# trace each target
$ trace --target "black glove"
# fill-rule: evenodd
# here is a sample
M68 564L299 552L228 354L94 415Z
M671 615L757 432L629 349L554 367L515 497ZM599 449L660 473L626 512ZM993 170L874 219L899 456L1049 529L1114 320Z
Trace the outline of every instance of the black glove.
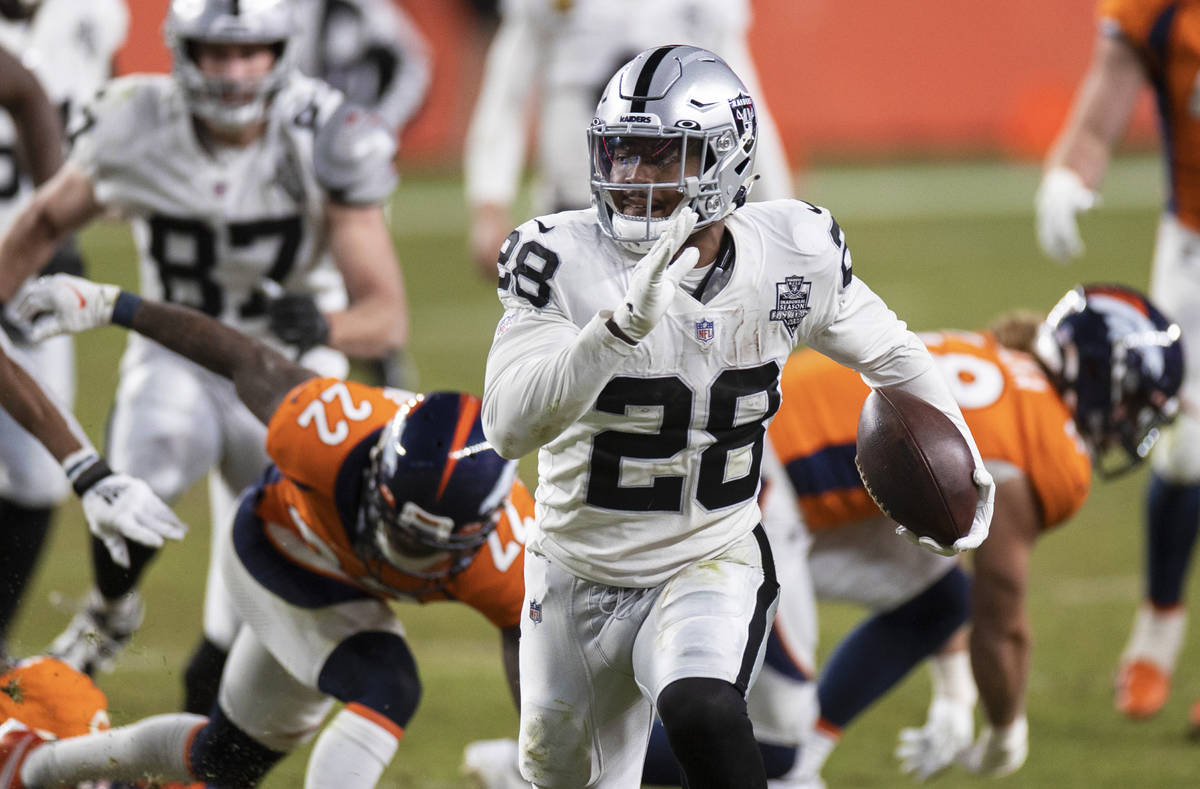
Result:
M317 306L313 297L306 294L288 294L268 302L269 329L284 342L304 350L324 344L328 338L329 332L328 322Z

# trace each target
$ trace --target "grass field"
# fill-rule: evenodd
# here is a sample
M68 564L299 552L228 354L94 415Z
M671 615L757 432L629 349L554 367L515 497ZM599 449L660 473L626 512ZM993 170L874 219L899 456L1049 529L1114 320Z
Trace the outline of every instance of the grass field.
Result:
M814 171L799 184L802 196L831 208L847 233L856 272L916 329L980 327L999 311L1017 307L1046 308L1077 280L1111 280L1146 286L1160 180L1155 162L1138 158L1117 163L1108 184L1105 205L1082 223L1089 254L1069 269L1047 262L1036 253L1031 210L1035 168L986 164L929 164ZM1028 705L1032 753L1020 774L997 781L975 780L961 773L939 779L940 787L987 785L1015 787L1180 787L1196 785L1200 746L1183 739L1187 705L1200 695L1200 635L1189 636L1172 700L1158 719L1134 724L1119 718L1111 708L1111 674L1139 597L1141 474L1101 486L1074 521L1046 537L1035 554L1030 606L1036 642ZM415 353L423 388L481 389L483 361L499 310L492 286L476 277L465 257L464 212L456 179L408 180L397 196L391 216L411 295ZM456 605L401 608L422 673L426 696L381 786L432 789L468 786L458 774L462 746L473 739L513 735L517 719L501 679L498 637L481 617ZM197 637L207 552L206 497L196 489L179 501L177 510L193 527L188 540L163 552L146 579L147 621L114 673L100 677L117 724L178 707L182 665ZM900 775L891 754L899 727L923 722L929 689L924 673L918 672L847 731L824 774L831 787L888 787L913 785ZM15 651L35 652L63 627L69 615L50 602L55 596L77 597L86 590L90 574L79 507L71 501L60 518L53 542L15 633ZM80 338L78 415L98 442L115 383L122 333L109 328ZM82 237L93 277L132 285L136 275L128 234L121 226L97 226ZM822 646L828 648L860 615L852 608L822 607ZM304 754L292 754L264 784L275 789L299 787L303 784Z

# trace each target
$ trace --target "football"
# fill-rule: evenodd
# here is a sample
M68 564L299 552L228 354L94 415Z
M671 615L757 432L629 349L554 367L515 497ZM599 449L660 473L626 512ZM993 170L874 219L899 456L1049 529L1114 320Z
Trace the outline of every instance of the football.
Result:
M973 521L977 500L977 491L972 479L974 463L968 444L950 419L930 404L899 389L889 387L871 391L863 406L858 421L855 462L866 489L879 508L889 517L919 536L929 537L945 547L967 534Z

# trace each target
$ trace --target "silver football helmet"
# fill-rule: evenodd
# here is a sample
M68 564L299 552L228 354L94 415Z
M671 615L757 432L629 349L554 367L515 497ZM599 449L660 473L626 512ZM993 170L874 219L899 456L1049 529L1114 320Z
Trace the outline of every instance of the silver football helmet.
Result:
M688 204L698 213L697 229L722 219L744 202L753 179L753 163L758 136L754 102L740 79L720 57L706 50L684 44L647 49L620 69L603 92L588 134L591 153L591 192L603 230L622 246L644 255L662 232L674 211L667 212L674 194L683 195L673 210Z
M166 42L173 55L173 75L182 88L191 112L205 121L221 128L238 129L264 119L271 100L283 85L292 67L292 10L286 0L172 0L164 26ZM265 77L251 82L204 75L194 57L194 46L200 43L225 44L267 44L274 50L275 58L272 68Z

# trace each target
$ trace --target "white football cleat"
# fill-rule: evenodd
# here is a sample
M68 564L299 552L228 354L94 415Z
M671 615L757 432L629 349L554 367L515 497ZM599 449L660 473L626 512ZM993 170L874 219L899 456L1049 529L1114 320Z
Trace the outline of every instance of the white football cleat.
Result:
M496 739L471 742L464 750L462 772L466 777L473 778L480 789L530 789L531 784L523 779L518 769L518 750L516 741L511 739Z
M98 671L111 672L118 655L128 643L144 617L144 607L139 593L135 590L113 602L106 601L96 589L92 589L83 606L75 615L64 632L55 639L47 650L47 654L59 659L81 672L93 676Z

